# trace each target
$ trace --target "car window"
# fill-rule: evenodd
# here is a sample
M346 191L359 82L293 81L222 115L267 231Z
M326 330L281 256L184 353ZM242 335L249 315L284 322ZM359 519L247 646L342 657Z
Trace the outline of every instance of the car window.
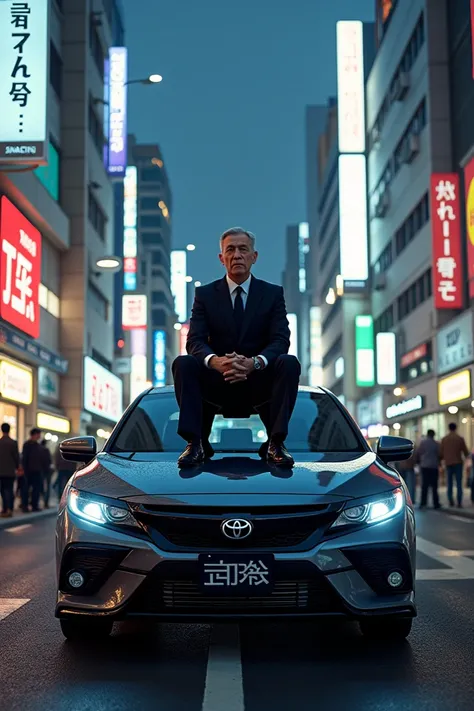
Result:
M289 450L293 452L356 452L365 451L363 441L355 425L331 397L323 393L306 393L299 393L293 414L289 424L289 431L286 443ZM177 432L179 413L175 398L172 393L150 393L143 397L119 427L108 447L108 451L125 452L158 452L163 451L178 452L183 449L184 442ZM210 438L210 442L215 450L224 452L231 451L256 452L260 446L267 438L263 422L256 413L245 419L224 417L216 414Z

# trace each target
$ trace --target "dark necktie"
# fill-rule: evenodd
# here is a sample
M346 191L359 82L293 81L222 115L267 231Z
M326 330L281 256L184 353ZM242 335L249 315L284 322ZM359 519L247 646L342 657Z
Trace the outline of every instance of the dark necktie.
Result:
M243 290L241 286L238 286L235 290L234 313L234 317L238 332L240 332L242 325L244 314L244 308L242 294Z

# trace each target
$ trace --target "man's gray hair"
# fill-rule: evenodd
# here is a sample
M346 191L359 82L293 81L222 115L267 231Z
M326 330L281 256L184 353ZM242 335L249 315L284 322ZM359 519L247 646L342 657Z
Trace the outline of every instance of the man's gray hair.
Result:
M251 244L252 250L255 250L256 239L255 235L251 232L240 227L234 227L227 230L221 235L220 240L220 247L222 252L223 243L224 239L229 236L242 234L248 237Z

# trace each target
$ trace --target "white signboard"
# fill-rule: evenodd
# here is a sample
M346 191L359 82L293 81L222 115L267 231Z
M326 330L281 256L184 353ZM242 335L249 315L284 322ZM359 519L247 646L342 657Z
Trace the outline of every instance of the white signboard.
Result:
M290 335L290 345L288 353L293 356L298 357L298 321L297 314L289 313L287 317L289 325Z
M380 385L395 385L397 378L396 343L396 337L394 333L388 332L378 332L376 338L376 357L377 383Z
M49 80L48 59L49 55L48 0L0 0L0 65L3 69L0 73L0 103L1 109L0 132L0 163L14 164L19 163L44 164L47 162L48 141L47 122L47 101Z
M368 239L367 216L367 193L366 184L367 180L366 159L364 155L340 155L339 160L339 205L340 235L341 273L344 281L364 281L368 279Z
M365 153L364 72L363 49L363 23L359 21L338 21L337 26L337 76L339 153Z
M84 375L83 379L84 395L84 409L103 418L116 423L122 415L123 407L123 387L122 380L88 356L84 357Z
M32 404L33 396L33 378L32 371L6 360L0 360L0 397L22 404L27 405Z
M130 385L130 401L132 402L147 388L147 357L144 355L131 355L131 362Z
M437 370L438 374L443 374L472 362L474 358L473 319L472 311L469 310L440 330L437 335Z
M416 397L401 401L390 406L386 410L386 415L387 419L392 419L424 409L424 397L420 395L414 396Z
M186 270L186 250L172 250L170 255L171 277L171 291L174 298L175 310L179 322L184 323L187 319L187 293Z
M147 295L123 295L122 300L122 328L125 330L146 328L147 324Z

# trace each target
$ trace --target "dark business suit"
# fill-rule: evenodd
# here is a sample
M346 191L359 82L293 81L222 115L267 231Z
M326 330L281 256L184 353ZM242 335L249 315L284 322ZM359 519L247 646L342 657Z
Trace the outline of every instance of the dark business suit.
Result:
M248 415L257 409L270 437L284 441L288 431L288 423L296 401L300 371L300 366L296 358L288 355L290 336L283 291L281 287L252 277L241 327L237 327L228 284L225 278L196 289L187 342L188 356L180 356L172 363L176 396L180 409L178 432L188 442L198 439L208 440L215 414L220 411L226 416ZM263 370L251 372L246 381L232 384L226 383L222 374L207 367L204 360L212 354L222 356L234 352L247 357L262 356L269 363Z

